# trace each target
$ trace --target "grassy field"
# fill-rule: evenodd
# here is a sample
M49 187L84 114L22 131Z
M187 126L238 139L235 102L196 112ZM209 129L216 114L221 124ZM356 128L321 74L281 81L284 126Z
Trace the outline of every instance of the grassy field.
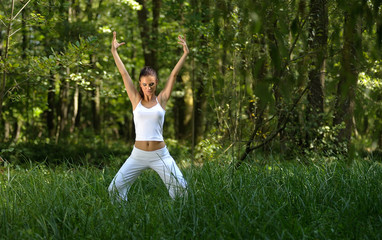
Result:
M188 198L171 200L160 178L153 171L146 171L133 186L129 194L129 202L120 205L111 203L107 192L107 188L118 168L114 167L97 168L88 166L72 166L66 164L53 168L33 164L25 168L13 166L2 167L0 178L0 239L255 239L382 239L382 164L371 161L356 161L350 165L342 163L325 163L304 165L296 163L278 163L243 165L238 171L233 171L229 164L215 163L181 168L189 184Z

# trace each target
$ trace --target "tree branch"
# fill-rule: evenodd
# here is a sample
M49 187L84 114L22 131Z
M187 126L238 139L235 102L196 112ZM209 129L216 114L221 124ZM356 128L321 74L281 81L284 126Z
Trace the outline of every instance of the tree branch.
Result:
M240 167L250 152L254 151L256 149L260 148L264 146L272 140L285 128L291 114L304 95L307 91L308 87L305 87L305 88L300 95L294 102L290 110L288 111L283 123L278 129L263 142L260 144L253 147L251 147L251 143L253 142L254 137L258 131L259 127L255 128L253 132L252 131L251 139L247 142L246 147L246 149L244 153L240 159L237 163L235 167L236 168Z
M8 26L0 19L1 23L6 27Z
M11 20L14 20L22 11L29 3L31 0L29 0L19 11Z
M20 30L22 29L20 28L16 30L12 33L10 33L9 37L11 37Z

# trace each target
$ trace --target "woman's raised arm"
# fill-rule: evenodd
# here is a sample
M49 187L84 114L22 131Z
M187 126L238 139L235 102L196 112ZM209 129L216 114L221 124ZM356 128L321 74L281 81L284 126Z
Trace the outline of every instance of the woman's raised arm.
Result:
M172 90L177 76L185 61L189 52L189 50L187 46L186 39L181 37L182 36L178 36L178 43L182 45L183 47L183 54L176 65L175 66L170 75L164 88L159 95L160 102L163 108L166 106L167 102L171 95Z
M117 51L117 48L125 44L124 42L120 43L117 42L116 37L116 32L113 32L113 37L111 49L112 54L118 69L123 79L126 91L133 106L133 109L139 103L140 99L140 95L136 88L135 87L130 76L127 71Z

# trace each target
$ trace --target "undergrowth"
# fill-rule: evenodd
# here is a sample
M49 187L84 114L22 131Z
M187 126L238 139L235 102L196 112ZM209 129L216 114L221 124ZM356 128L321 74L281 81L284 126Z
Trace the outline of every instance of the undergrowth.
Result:
M243 164L238 170L234 170L231 165L223 161L206 163L200 166L193 165L181 168L189 184L188 197L172 200L160 179L153 171L145 171L129 191L129 202L118 204L111 204L107 189L119 166L106 166L101 169L93 166L75 166L68 163L51 168L43 164L32 164L23 168L12 165L6 165L1 168L0 183L0 239L254 239L382 239L382 195L380 190L382 186L382 165L376 161L358 160L349 165L341 162L322 162L307 165L289 162L281 162L269 160L267 164L261 163Z

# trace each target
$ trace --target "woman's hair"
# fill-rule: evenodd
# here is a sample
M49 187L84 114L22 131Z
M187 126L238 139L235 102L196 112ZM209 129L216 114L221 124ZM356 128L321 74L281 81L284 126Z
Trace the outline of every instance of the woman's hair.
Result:
M141 77L148 76L154 76L157 82L158 82L158 77L156 72L153 68L149 66L145 66L141 71L139 77L139 83L141 79ZM139 92L142 98L144 97L143 91L142 90L139 84Z
M139 82L141 78L141 77L146 76L154 76L158 82L157 72L156 74L156 72L153 68L149 66L145 66L141 71L139 77Z

